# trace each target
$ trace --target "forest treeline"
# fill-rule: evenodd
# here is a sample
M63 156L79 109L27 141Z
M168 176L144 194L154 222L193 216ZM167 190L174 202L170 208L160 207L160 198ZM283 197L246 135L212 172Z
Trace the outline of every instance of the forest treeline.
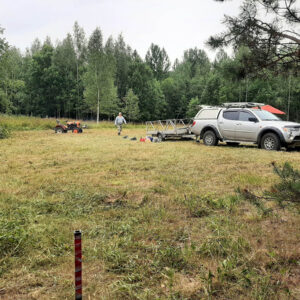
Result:
M254 74L247 70L250 49L242 46L235 50L233 55L228 56L224 50L218 50L214 61L210 61L204 50L196 48L184 50L183 56L172 64L165 49L152 43L146 55L142 57L125 42L122 35L104 40L100 28L96 28L90 37L86 37L84 30L76 21L72 32L54 45L48 37L43 43L37 38L24 53L12 45L8 45L3 36L3 31L0 27L0 113L28 115L46 117L86 119L113 119L120 110L131 121L141 121L157 119L194 117L200 104L216 105L225 102L251 101L267 103L287 112L290 120L300 120L299 110L300 106L300 79L293 72L260 70Z

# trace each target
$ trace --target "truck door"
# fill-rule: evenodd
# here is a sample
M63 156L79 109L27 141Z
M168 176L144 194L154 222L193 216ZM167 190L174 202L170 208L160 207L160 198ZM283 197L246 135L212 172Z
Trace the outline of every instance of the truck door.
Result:
M219 117L219 121L218 123L220 132L225 140L236 140L235 129L237 121L238 121L239 111L235 110L225 110L225 112L224 110L220 119Z
M240 111L238 120L236 123L236 139L241 141L245 141L254 142L257 140L257 134L259 130L259 125L258 121L257 119L251 112L247 111ZM255 123L253 120L257 120Z

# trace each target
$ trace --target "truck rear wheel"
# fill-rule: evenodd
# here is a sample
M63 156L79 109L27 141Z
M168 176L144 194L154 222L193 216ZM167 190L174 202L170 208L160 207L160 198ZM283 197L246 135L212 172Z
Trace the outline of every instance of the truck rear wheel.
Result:
M216 135L213 131L209 130L205 132L203 136L203 141L206 146L216 146L218 143L218 139Z
M265 149L266 150L273 151L271 150L276 151L280 150L281 146L280 141L278 137L275 133L273 133L269 132L271 133L267 133L262 137L261 144L261 148Z

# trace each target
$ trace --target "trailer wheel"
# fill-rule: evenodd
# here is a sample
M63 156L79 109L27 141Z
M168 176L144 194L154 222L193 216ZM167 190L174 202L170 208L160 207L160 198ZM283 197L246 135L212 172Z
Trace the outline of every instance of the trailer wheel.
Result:
M209 130L205 132L203 136L203 141L206 146L216 146L218 143L218 139L216 135L213 131Z
M158 133L157 136L159 142L161 142L165 140L165 139L161 133Z

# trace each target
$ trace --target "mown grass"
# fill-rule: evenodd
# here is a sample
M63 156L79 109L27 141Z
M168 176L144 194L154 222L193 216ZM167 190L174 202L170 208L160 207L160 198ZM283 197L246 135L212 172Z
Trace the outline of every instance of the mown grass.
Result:
M74 296L73 277L74 260L73 245L73 231L80 228L83 233L83 290L86 299L300 299L300 222L299 213L292 210L274 208L271 214L263 215L250 203L244 200L235 192L237 188L254 190L259 193L273 185L278 179L272 171L271 162L275 161L279 164L288 161L296 168L300 168L300 152L269 152L250 147L209 147L189 141L154 143L142 143L117 136L115 129L103 127L84 131L81 135L72 134L56 135L51 130L15 132L12 138L0 141L0 299L69 299ZM143 129L126 127L123 134L138 137L146 135Z

